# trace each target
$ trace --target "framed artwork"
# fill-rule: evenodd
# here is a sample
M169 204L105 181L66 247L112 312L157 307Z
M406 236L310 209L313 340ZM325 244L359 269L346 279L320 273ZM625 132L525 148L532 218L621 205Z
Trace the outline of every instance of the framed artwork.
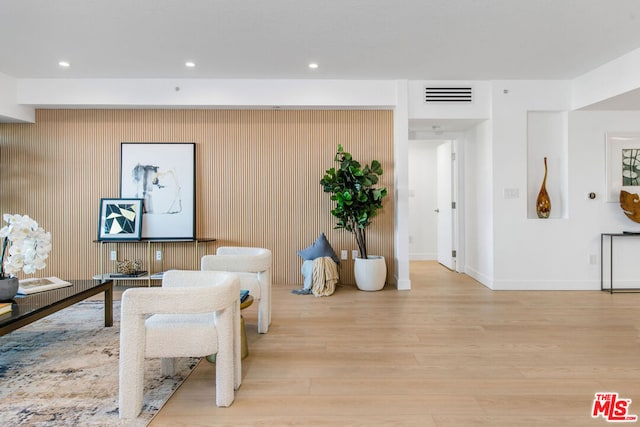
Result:
M124 198L139 198L143 200L142 238L163 240L178 239L195 239L195 143L136 143L122 142L121 147L121 163L120 196Z
M143 200L130 198L101 198L100 205L98 240L137 240L141 239L142 222Z
M607 133L606 138L606 198L607 202L619 202L620 191L623 190L633 193L640 193L640 133L636 134L630 133Z

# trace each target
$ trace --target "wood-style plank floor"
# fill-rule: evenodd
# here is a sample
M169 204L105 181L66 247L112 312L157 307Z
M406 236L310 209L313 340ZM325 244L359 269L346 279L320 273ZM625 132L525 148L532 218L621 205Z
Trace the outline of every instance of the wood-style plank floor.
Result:
M546 292L492 291L464 275L450 272L434 262L412 262L411 267L412 291L396 291L393 287L376 293L362 292L350 286L340 286L333 296L320 298L290 294L291 287L273 286L273 322L267 335L256 334L256 304L242 312L246 322L250 354L243 362L243 383L231 408L215 407L215 367L203 360L152 422L150 426L415 426L425 427L494 426L607 426L605 419L590 417L595 392L618 392L621 398L631 398L630 414L640 414L640 294L609 294L601 292Z

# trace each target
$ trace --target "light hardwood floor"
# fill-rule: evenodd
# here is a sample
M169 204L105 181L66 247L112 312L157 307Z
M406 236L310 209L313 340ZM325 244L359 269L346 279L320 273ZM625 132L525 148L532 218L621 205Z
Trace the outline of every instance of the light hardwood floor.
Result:
M151 427L173 426L473 426L600 426L609 424L602 418L590 418L595 392L618 392L621 398L631 398L630 414L640 414L640 294L610 294L599 292L545 292L491 291L467 276L450 272L432 261L411 263L412 291L398 291L392 288L370 293L343 286L331 297L318 298L290 294L291 287L273 286L273 322L268 334L257 335L255 305L244 311L251 355L243 361L243 383L231 408L215 407L214 366L203 360L151 423Z

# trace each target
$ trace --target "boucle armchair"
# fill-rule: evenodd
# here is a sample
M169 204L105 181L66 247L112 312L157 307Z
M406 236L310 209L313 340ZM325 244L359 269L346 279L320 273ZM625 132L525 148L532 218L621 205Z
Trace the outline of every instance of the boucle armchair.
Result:
M131 419L138 416L142 408L145 358L161 358L162 375L173 375L175 357L201 357L216 353L216 405L224 408L232 404L235 391L241 384L240 332L240 283L236 274L210 271L185 271L171 270L164 274L161 287L126 289L122 295L121 314L119 377L119 418Z
M270 250L262 248L248 247L219 247L214 255L204 255L201 260L201 270L208 270L235 272L240 279L241 289L246 289L258 304L258 333L267 333L271 320L271 283L272 255Z

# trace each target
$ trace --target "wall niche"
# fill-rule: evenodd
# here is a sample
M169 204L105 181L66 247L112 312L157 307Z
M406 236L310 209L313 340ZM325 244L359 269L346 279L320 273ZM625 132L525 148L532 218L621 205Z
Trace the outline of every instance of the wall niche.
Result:
M542 184L545 170L544 165L544 158L547 157L548 173L546 184L546 188L551 201L551 213L549 219L567 219L569 214L568 203L568 113L564 111L528 111L527 116L527 219L539 219L536 210L536 200Z

